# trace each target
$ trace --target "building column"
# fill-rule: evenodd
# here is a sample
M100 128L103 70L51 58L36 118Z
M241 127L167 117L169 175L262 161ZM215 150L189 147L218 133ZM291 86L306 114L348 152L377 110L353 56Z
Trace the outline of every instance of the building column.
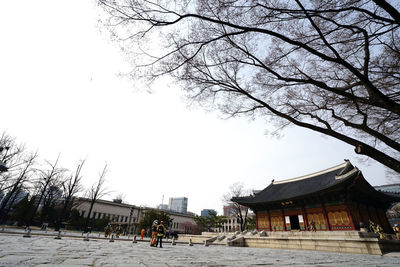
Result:
M364 223L364 227L366 227L366 222L363 222L363 220L360 210L360 206L358 202L357 203L357 209L356 211L358 214L359 221L357 227L355 224L356 228L356 229L361 230L359 229L360 227L359 223L362 222Z
M379 225L383 228L384 227L383 222L381 219L380 214L379 216L378 209L375 207L373 207L375 211L375 213L377 217Z
M365 205L367 212L368 218L371 222L373 218L372 218L370 213L369 206L367 205ZM369 222L368 220L368 224L369 226Z
M325 229L331 231L331 228L329 220L327 214L324 203L321 202L322 206L323 213L325 220L327 224L327 229Z
M258 232L259 229L259 216L257 212L255 212L256 222L256 228Z
M283 231L287 231L286 224L286 222L283 208L281 208L282 213L283 225Z
M309 229L308 220L306 210L304 206L302 206L303 219L304 221L305 231L308 231Z
M350 221L351 227L352 225L352 230L356 230L356 229L352 216L351 212L350 212L348 204L346 202L345 207L346 205L346 211Z
M271 211L267 210L269 225L269 230L272 232L273 231L271 223L271 219L270 212Z

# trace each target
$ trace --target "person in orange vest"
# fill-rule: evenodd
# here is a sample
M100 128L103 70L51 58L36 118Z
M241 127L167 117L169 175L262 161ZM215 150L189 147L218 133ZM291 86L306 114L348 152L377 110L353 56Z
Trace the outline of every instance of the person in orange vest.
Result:
M146 230L145 229L141 229L141 239L142 241L146 232Z
M163 224L163 221L161 221L157 228L157 237L155 246L157 247L159 242L160 242L160 248L162 248L162 239L164 236L166 232L166 228Z
M152 233L150 244L150 246L155 246L157 236L158 220L155 220L152 225L151 229Z
M121 231L121 227L119 224L116 228L116 238L119 238Z

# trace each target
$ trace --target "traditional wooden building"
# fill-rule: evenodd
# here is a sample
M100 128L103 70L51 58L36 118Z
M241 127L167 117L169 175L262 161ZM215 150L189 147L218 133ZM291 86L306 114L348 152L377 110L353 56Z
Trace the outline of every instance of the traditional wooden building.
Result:
M393 202L400 202L400 195L391 193L377 191L365 180L360 170L353 166L349 161L345 161L343 164L312 174L296 178L273 182L263 190L250 196L231 199L253 210L256 216L258 230L275 231L309 231L314 228L318 231L359 230L361 222L368 226L370 220L382 226L387 233L391 231L385 212ZM316 227L311 227L312 223Z

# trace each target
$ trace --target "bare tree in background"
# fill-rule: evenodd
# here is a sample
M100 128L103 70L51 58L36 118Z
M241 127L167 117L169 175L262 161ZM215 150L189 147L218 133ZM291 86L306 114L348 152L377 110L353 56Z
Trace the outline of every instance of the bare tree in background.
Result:
M58 214L57 213L57 207L61 204L62 200L63 191L62 190L62 182L60 178L59 179L55 179L50 183L45 192L41 204L40 215L39 220L39 224L48 223L52 225L57 223Z
M0 138L0 147L7 147L7 152L2 157L2 161L6 163L8 168L8 172L1 173L0 188L0 192L4 194L0 206L0 223L4 223L6 221L9 212L19 192L24 188L26 183L32 179L32 176L35 171L34 167L38 156L37 153L27 153L23 145L18 145L12 137L5 133L3 133Z
M0 172L0 192L4 193L11 188L12 188L15 182L19 180L15 178L17 177L24 168L26 163L30 161L30 155L27 153L24 145L17 144L15 139L6 133L4 131L0 137L0 147L6 151L2 153L0 159L6 166L8 170L5 172Z
M63 220L69 218L69 215L74 203L74 198L78 192L82 191L82 184L81 186L82 177L80 173L85 162L85 160L78 163L75 171L71 174L62 182L63 192L63 200L61 212L58 217L55 229L55 231L59 231Z
M32 223L38 209L50 185L60 178L66 170L58 167L58 165L60 154L53 164L47 160L46 163L49 167L48 169L40 170L39 178L36 183L37 193L30 199L33 205L33 209L31 210L27 220L26 226L29 227Z
M232 198L241 197L245 196L249 194L249 190L245 190L244 187L243 183L234 183L236 184L232 184L229 188L229 192L224 195L223 198L224 203L228 206L231 214L230 215L236 218L240 226L240 231L242 231L246 230L246 226L247 222L249 208L248 208L237 203L232 201Z
M215 107L232 116L260 116L275 124L277 131L292 124L324 134L342 141L354 147L356 153L369 157L399 173L400 167L400 2L396 0L381 1L375 0L318 0L268 1L246 0L229 1L223 0L161 0L157 1L137 0L99 0L109 15L107 23L115 39L120 41L125 51L129 53L136 68L131 72L141 78L154 79L168 73L182 84L189 98L209 108ZM165 44L162 48L156 47L156 43Z
M103 187L106 180L105 177L108 170L107 169L107 164L106 164L103 169L101 173L99 173L99 177L96 183L91 186L87 192L88 198L90 201L90 206L88 214L85 223L84 232L88 232L89 228L90 218L93 207L96 201L102 197L108 194L107 189Z
M26 156L24 160L24 164L19 165L18 170L12 170L17 175L9 182L13 182L8 186L8 190L4 191L5 193L0 205L0 223L4 223L8 215L9 210L11 207L15 199L17 194L24 188L24 184L32 179L32 176L35 171L34 166L35 162L37 158L37 154L31 154Z

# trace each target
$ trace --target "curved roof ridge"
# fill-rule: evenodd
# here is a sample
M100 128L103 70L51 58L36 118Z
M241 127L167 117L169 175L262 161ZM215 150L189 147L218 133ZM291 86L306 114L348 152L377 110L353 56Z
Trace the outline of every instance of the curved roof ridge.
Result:
M336 181L337 180L346 178L354 174L354 173L361 172L357 167L352 167L354 168L344 173L341 173L335 176Z
M347 164L352 164L348 161L345 161L345 162L335 166L331 167L327 169L310 174L298 177L282 180L273 182L274 185L279 184L287 183L297 181L311 178L322 174L327 173L332 171L341 169L347 166L349 165Z

